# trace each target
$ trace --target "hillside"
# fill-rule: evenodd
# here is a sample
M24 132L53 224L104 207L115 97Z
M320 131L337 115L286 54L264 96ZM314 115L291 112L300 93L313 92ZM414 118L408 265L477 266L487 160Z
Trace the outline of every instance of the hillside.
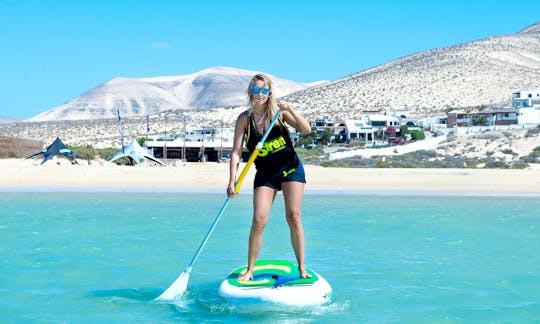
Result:
M417 53L337 80L308 88L304 85L297 86L305 89L286 95L283 99L290 100L305 117L313 119L327 116L331 118L356 118L362 109L408 108L418 117L442 115L446 109L480 106L509 105L513 91L535 89L540 83L540 22L515 34L493 37L464 44ZM0 135L38 139L50 144L59 135L67 144L74 145L90 144L96 147L120 146L116 109L110 107L98 113L109 118L79 120L52 120L37 122L22 122L0 125ZM131 104L131 112L139 115L130 117L123 114L124 135L127 139L146 135L145 113L150 113L150 135L163 133L166 128L168 132L181 132L185 118L188 127L201 128L203 123L207 128L220 127L222 120L225 127L232 127L237 116L246 107L222 105L218 107L196 110L192 108L161 110L159 114L152 114L141 105ZM242 96L248 81L244 79L250 72L234 78L234 73L242 70L215 68L206 70L206 78L192 78L190 88L195 79L206 85L212 85L213 91L230 93L234 91L214 90L221 86L231 87L233 83L240 88L238 98ZM127 91L142 97L146 93L133 84L159 84L163 91L174 88L180 91L176 77L161 77L136 80L113 79L108 86L95 92L96 96L107 87L127 87ZM203 90L200 99L185 100L202 106L215 104L215 98ZM81 100L80 106L76 105L64 112L71 117L89 117L82 112L89 107L83 105ZM226 82L211 72L226 69ZM60 109L46 117L55 119L64 110ZM294 89L295 83L285 83L282 89Z
M335 116L341 118L352 118L362 110L406 108L410 110L415 117L440 115L452 108L461 108L485 106L502 106L509 105L513 93L520 90L532 90L540 85L540 22L515 34L493 37L463 44L416 53L317 87L304 90L288 95L284 99L294 102L307 116Z
M304 158L307 163L320 164L327 166L356 167L416 168L513 168L540 167L540 126L536 128L504 130L485 130L480 133L470 133L458 136L452 134L438 138L430 138L426 140L403 145L392 146L384 149L362 148L350 147L346 149L338 147L331 147L325 148L326 153L334 154L339 151L347 155L328 157L325 155L315 155L311 154Z

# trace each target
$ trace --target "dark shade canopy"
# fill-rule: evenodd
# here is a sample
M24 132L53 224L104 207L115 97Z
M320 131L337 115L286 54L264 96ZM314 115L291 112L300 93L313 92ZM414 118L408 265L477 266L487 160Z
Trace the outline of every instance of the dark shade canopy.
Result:
M52 158L57 155L62 156L66 158L73 163L77 163L75 159L77 155L63 143L58 136L55 141L46 149L41 152L36 153L31 155L27 157L27 159L43 154L44 158L41 164L43 164Z

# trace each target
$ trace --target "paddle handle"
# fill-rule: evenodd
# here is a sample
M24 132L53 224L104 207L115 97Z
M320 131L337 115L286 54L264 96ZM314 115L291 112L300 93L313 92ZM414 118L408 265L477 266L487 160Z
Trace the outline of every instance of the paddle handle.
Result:
M244 179L249 169L254 162L255 159L258 155L259 149L255 149L252 153L240 175L236 182L235 187L235 193L239 193L241 187Z
M281 113L281 109L278 109L276 113L270 122L268 127L264 133L261 139L257 144L255 149L250 156L246 164L235 184L235 193L239 193L241 187L244 179L251 166L254 162L258 154L270 132L278 118Z

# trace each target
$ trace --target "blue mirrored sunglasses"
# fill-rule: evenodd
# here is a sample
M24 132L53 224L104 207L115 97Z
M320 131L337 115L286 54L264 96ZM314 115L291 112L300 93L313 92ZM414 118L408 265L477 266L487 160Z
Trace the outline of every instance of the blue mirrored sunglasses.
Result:
M262 94L265 95L266 95L270 92L270 88L264 88L256 87L252 87L252 90L251 90L253 94L259 94L262 90Z

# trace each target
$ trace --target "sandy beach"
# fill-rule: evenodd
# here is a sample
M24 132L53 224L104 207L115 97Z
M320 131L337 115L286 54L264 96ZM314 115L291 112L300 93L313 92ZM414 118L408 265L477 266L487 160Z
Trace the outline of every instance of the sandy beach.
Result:
M0 161L0 190L5 192L14 191L145 191L198 191L225 192L229 167L228 163L179 163L175 166L162 167L152 166L119 166L105 162L93 162L89 164L85 161L78 165L72 165L66 160L50 161L41 166L37 160L6 159ZM536 166L525 169L389 169L363 168L325 168L318 166L306 165L307 184L306 193L329 192L345 192L363 194L448 195L540 196L540 167ZM252 191L252 182L255 171L253 167L248 172L241 192L248 193Z

